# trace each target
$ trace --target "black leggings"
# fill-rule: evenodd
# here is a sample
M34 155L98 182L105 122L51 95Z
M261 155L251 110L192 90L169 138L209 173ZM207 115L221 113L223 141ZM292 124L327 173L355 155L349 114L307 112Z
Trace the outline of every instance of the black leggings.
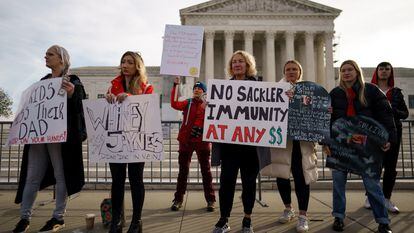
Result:
M112 178L111 198L112 200L112 224L118 224L120 220L122 210L122 206L124 201L124 195L126 175L126 168L128 164L128 173L131 191L132 200L133 206L133 211L132 222L137 223L141 219L141 215L145 196L145 190L143 180L143 172L145 163L141 162L142 163L110 163L110 167Z
M310 186L306 184L303 173L302 164L302 156L300 148L300 144L299 141L293 141L292 157L291 164L291 169L294 180L295 186L295 192L298 200L299 210L307 211L309 202L310 190ZM291 188L290 179L277 178L277 183L278 189L284 204L291 204Z
M245 214L251 214L254 206L256 191L256 180L259 170L259 164L256 147L252 146L237 145L231 144L223 144L222 147L221 164L220 187L219 191L220 213L222 218L229 218L232 209L238 172L240 168L242 184L242 200Z

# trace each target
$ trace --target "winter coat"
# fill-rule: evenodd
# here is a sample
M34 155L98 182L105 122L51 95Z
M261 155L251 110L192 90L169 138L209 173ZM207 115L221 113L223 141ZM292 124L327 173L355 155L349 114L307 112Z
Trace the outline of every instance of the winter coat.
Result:
M75 75L69 75L70 82L76 86L72 97L67 99L67 130L68 134L67 141L62 143L61 150L65 181L68 195L71 195L75 193L80 192L85 183L84 178L84 173L82 149L82 143L86 138L86 130L82 105L82 101L86 96L83 86L79 78ZM26 144L24 147L19 181L17 193L15 199L15 203L17 204L21 203L23 192L27 177L28 155L30 144ZM51 185L56 185L52 164L49 158L47 169L43 179L40 185L40 190L41 190ZM41 79L43 80L51 77L51 74L50 74Z
M108 93L110 93L116 95L120 94L121 93L127 92L126 89L125 79L120 75L119 74L116 78L111 81L111 85L112 84L108 91ZM145 94L152 94L153 92L153 86L149 84L145 83L141 83L141 85L140 87L144 95ZM126 93L129 95L131 95L131 93Z
M356 96L353 105L355 109L356 115L360 115L372 118L378 122L385 127L389 134L389 143L395 143L397 139L395 123L393 117L392 109L385 95L381 91L378 87L373 84L365 83L365 96L367 103L366 107L360 103L358 94L361 85L356 81L352 88L356 94ZM331 119L331 123L340 118L346 116L348 104L346 93L340 86L334 88L330 93L332 110Z
M171 107L176 110L183 111L183 121L180 128L177 140L182 143L195 142L202 142L202 129L204 125L204 119L206 104L202 99L198 98L192 98L181 101L175 100L175 94L177 90L177 86L175 83L171 93ZM195 129L198 129L197 136L193 136Z
M263 168L261 171L262 176L267 176L288 179L290 178L293 146L293 141L289 139L287 141L286 148L268 148L269 152L271 156L271 164ZM305 179L306 185L317 181L318 177L317 164L316 166L317 160L316 151L314 142L300 141L300 146L302 157L302 164L303 174ZM286 78L284 78L278 82L286 82Z

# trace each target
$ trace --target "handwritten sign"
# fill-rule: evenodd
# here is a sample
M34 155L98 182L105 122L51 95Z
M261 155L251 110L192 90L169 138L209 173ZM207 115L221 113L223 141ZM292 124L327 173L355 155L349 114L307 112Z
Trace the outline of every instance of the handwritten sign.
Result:
M63 95L58 95L59 89L61 88L62 78L54 78L40 81L32 85L23 92L21 96L20 105L15 118L10 129L8 139L8 145L15 144L31 144L52 143L65 142L67 138L67 101L66 92L63 92Z
M213 79L208 82L207 104L204 125L203 140L208 141L271 147L286 147L287 124L288 110L288 98L285 93L291 86L287 83L260 82L248 81L220 80Z
M327 91L321 86L315 83L307 81L296 83L294 90L294 96L289 104L288 136L294 140L310 141L319 142L326 138L329 138L330 132L330 118L331 114L329 113L328 109L331 104L330 97Z
M133 162L159 161L163 159L163 134L161 124L159 102L159 97L156 93L149 95L145 95L131 96L127 97L123 103L109 104L105 99L91 100L83 100L83 105L88 138L88 145L90 160L94 162L128 163Z
M382 158L384 153L381 148L388 140L388 133L382 125L370 118L362 116L358 116L350 118L341 118L335 121L332 126L331 138L327 141L332 154L331 156L327 157L326 166L332 168L357 174L365 174L371 177L377 177L381 175Z
M166 25L165 30L163 45L162 62L161 60L160 74L194 77L199 77L200 73L200 66L204 31L203 27L195 26Z

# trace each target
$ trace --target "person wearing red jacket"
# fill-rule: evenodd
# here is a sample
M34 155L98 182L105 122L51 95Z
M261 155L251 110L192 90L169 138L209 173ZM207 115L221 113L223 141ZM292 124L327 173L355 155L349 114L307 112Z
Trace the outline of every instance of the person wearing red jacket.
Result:
M145 190L143 180L144 162L137 162L135 163L109 163L112 179L111 193L112 203L112 219L109 233L118 233L122 232L121 218L122 206L124 202L124 196L126 172L128 166L128 175L130 184L133 207L133 214L130 227L126 233L142 233L142 225L141 216L145 195ZM111 85L106 96L107 101L111 103L116 102L122 103L129 95L153 94L153 86L148 84L145 66L141 56L138 52L126 51L121 58L120 67L121 70L119 75L115 79L111 81Z
M404 100L404 96L401 89L394 86L394 73L392 65L388 62L382 62L378 64L372 78L371 83L376 84L379 88L386 96L388 101L391 105L395 124L397 131L397 139L396 143L391 145L391 149L387 151L384 157L383 162L384 173L383 174L383 192L386 200L385 205L390 212L395 214L399 213L399 209L391 200L390 201L397 174L396 168L402 135L402 125L401 120L405 119L410 115L406 104ZM366 198L365 205L366 208L370 208L370 204Z
M207 211L214 212L216 202L214 190L212 183L212 179L210 159L210 155L211 147L210 143L202 141L202 136L206 103L203 97L204 97L206 90L205 84L201 82L196 82L193 88L193 98L187 99L183 101L178 101L175 96L179 82L179 76L174 80L174 85L171 92L171 107L175 109L183 112L183 121L178 135L179 147L179 173L177 179L177 185L171 210L173 211L177 211L182 207L183 197L185 193L187 185L187 181L191 159L193 152L196 151L197 157L199 162L203 180L204 195L207 203Z

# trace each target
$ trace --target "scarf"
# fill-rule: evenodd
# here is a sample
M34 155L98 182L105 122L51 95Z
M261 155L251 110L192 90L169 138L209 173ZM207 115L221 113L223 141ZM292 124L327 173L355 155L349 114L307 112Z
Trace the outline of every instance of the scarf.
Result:
M356 94L352 88L348 88L346 89L347 95L347 101L348 103L346 115L349 116L355 116L356 114L356 112L353 104L356 96Z

